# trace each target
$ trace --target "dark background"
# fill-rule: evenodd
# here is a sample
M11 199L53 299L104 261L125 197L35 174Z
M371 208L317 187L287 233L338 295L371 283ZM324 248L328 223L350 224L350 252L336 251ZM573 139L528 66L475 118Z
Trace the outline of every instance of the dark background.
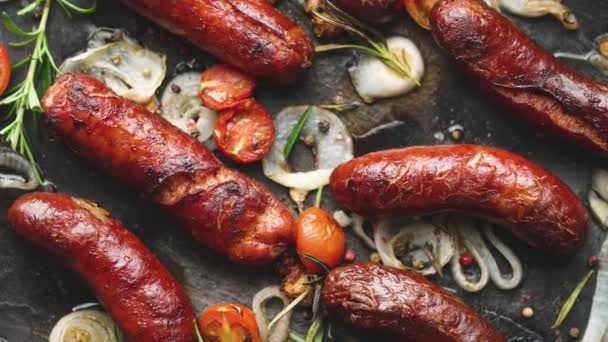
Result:
M380 124L396 120L403 121L397 127L356 141L357 154L388 148L420 144L452 143L449 138L440 143L433 136L437 131L445 132L454 122L465 127L463 142L501 147L518 153L544 166L565 181L585 203L592 169L602 166L602 162L564 142L545 137L522 126L486 99L452 66L434 43L429 33L418 28L403 12L393 24L384 28L384 33L408 36L419 45L425 57L426 72L422 88L402 98L382 101L341 115L355 137ZM198 312L215 303L240 302L250 305L254 293L266 285L279 283L280 279L272 270L235 266L203 250L172 219L144 200L77 158L51 137L43 127L33 139L38 160L47 177L56 184L61 192L90 199L98 203L137 234L186 287ZM0 192L0 336L10 341L45 340L55 322L77 304L94 301L94 297L76 277L17 237L7 228L5 213L18 192ZM516 290L506 292L496 289L491 283L481 293L469 294L459 290L457 294L501 329L514 341L555 340L555 333L549 330L561 305L587 270L586 263L588 257L597 253L605 235L594 222L587 244L575 255L565 259L546 258L508 236L504 237L524 262L524 281ZM196 61L195 68L201 69L214 63L212 58L129 11L117 1L100 1L98 12L92 15L67 18L56 4L53 8L48 31L50 46L57 62L85 48L87 35L98 27L124 28L146 46L168 54L168 78L173 77L178 63ZM348 101L358 100L345 69L355 56L349 52L319 54L311 71L291 87L274 87L264 84L257 92L257 97L274 114L286 105L332 103L337 95ZM593 38L608 31L608 0L567 0L566 4L571 7L582 23L581 30L568 32L553 18L531 19L513 19L538 42L550 51L586 52L591 48ZM567 340L567 329L574 326L584 330L589 312L594 284L592 280L562 328L562 337ZM310 32L308 20L295 0L278 0L277 7ZM263 181L290 206L285 189L266 181L261 173L261 165L238 168ZM349 232L349 247L356 251L358 260L367 260L370 252ZM566 62L606 84L608 80L584 62ZM1 3L0 8L13 15L24 1ZM8 48L14 63L31 50ZM457 288L448 271L443 279L434 279L446 287ZM522 318L520 312L527 305L534 307L535 316L528 320ZM16 39L4 28L0 28L0 41L5 44ZM27 28L35 22L30 16L15 19ZM323 207L333 210L334 204L328 193L324 195ZM305 322L299 319L299 330Z

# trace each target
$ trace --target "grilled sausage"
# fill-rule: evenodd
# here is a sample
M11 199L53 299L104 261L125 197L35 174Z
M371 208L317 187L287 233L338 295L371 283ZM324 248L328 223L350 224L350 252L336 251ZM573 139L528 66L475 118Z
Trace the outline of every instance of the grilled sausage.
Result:
M267 0L123 0L124 3L138 13L174 33L185 38L200 48L210 53L226 63L259 77L279 82L290 82L312 64L314 52L313 44L303 30L297 26L288 18L279 12Z
M251 264L266 264L282 253L294 239L293 218L287 209L260 183L225 167L215 156L194 138L180 131L161 117L132 102L117 96L100 81L85 75L66 74L58 78L42 100L48 123L57 136L77 154L160 205L178 218L197 240L235 262Z
M399 0L334 0L333 3L341 9L356 18L363 21L373 24L382 24L388 22L401 13L401 10L403 6L403 1Z
M478 0L439 0L431 12L431 28L436 41L475 80L480 83L481 89L497 101L502 107L533 127L546 131L575 143L603 156L608 156L608 88L574 71L562 64L549 53L537 45L508 19Z
M195 318L193 309L187 296L179 284L137 237L131 233L117 221L110 218L107 212L91 202L62 195L49 193L31 193L18 198L9 210L8 215L10 227L19 235L55 257L71 270L79 274L94 292L129 341L176 341L191 342L195 341L193 322Z
M439 212L452 211L479 216L504 224L509 231L531 245L553 255L569 254L582 245L588 234L588 219L585 209L575 194L559 179L539 166L513 153L495 148L472 145L414 147L371 153L338 166L331 175L330 187L337 203L360 214L371 216L391 214L408 215L424 215Z
M323 307L330 313L337 316L357 328L386 334L398 341L419 342L497 342L506 341L505 337L493 326L456 297L422 276L413 272L382 266L376 263L365 263L350 265L334 269L327 276L322 292Z

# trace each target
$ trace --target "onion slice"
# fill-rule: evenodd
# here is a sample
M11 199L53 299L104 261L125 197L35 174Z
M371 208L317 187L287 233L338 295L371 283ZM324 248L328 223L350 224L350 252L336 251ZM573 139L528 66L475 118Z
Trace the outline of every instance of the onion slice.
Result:
M289 336L289 329L291 321L292 311L288 311L272 328L270 332L268 330L268 326L270 322L266 313L265 306L266 302L274 298L281 299L284 308L291 302L281 291L279 286L268 286L256 293L253 299L252 305L252 309L255 314L262 342L282 342L287 340Z
M375 223L374 237L375 245L384 265L402 269L409 269L426 276L434 274L449 262L454 253L454 248L449 235L441 229L434 225L418 221L401 227L401 228L389 219L381 219ZM407 255L420 260L424 262L426 266L421 269L415 269L406 265L396 256L394 245L404 238L408 244L408 248ZM439 267L434 267L433 262L439 265Z
M335 114L327 110L313 106L308 118L301 131L301 137L312 136L316 144L316 160L317 169L305 172L291 172L284 156L284 149L288 139L298 120L308 106L291 106L284 109L276 116L275 121L276 136L272 147L268 154L262 159L263 170L266 177L286 187L303 191L315 190L329 183L329 178L334 168L338 165L353 158L353 143L347 128ZM320 121L328 124L327 131L322 131L319 126Z
M63 73L84 73L101 80L117 94L140 104L145 105L153 101L155 92L162 83L166 73L166 56L144 48L122 34L120 40L100 46L96 43L91 46L96 46L85 51L64 61L60 68Z
M559 0L498 0L498 7L510 13L526 17L538 17L550 14L557 18L565 28L572 30L577 29L580 24L575 15ZM495 8L496 1L484 0L489 4Z
M73 312L60 319L53 328L49 337L49 342L82 341L111 342L119 341L123 341L124 339L112 319L105 313L101 311L88 309Z
M606 238L601 248L599 255L599 264L597 278L596 288L592 303L591 311L589 319L582 342L608 342L608 238Z
M457 253L450 263L452 274L455 281L462 289L468 292L479 292L487 285L489 278L488 269L485 262L480 249L487 248L480 234L473 224L470 220L459 219L452 222L448 222L447 226L453 239L454 246ZM459 261L461 247L460 243L463 243L466 248L472 255L480 270L480 276L478 282L472 282L468 280L462 271L462 267Z
M600 224L603 229L608 228L608 203L597 195L595 191L591 190L588 195L588 200L590 205L591 211L593 215Z
M355 64L348 70L353 84L360 97L367 103L372 103L378 99L400 96L406 94L418 86L413 80L399 75L394 71L386 66L382 61L375 57L365 54L361 54ZM413 78L420 81L424 74L424 61L421 52L411 40L403 37L394 36L387 39L386 42L390 51L395 54L404 57L410 69L410 73Z
M498 238L495 234L492 226L484 222L482 232L485 238L500 252L510 265L512 270L512 275L508 278L502 274L494 258L488 249L488 257L483 259L488 267L489 275L491 280L499 289L506 290L510 290L516 287L521 283L523 276L523 268L521 262L514 252L500 240Z
M357 214L353 214L352 219L353 221L352 226L354 234L371 250L377 250L376 245L374 240L368 236L364 229L365 218Z
M162 116L179 129L195 137L209 147L213 146L212 136L215 124L219 116L217 112L204 106L198 96L198 92L201 74L197 72L186 72L175 77L167 84L161 97L161 108Z

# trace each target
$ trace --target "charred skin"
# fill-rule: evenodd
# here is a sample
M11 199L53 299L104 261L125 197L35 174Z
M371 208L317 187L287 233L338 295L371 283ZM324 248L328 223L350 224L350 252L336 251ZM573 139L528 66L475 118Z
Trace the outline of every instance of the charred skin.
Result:
M383 24L389 22L396 16L402 13L401 10L403 6L403 0L334 0L333 3L341 9L359 20L373 24Z
M55 257L69 269L77 273L93 290L99 300L115 321L128 341L168 341L195 342L195 337L192 323L195 318L193 309L187 296L179 284L137 237L131 233L117 221L110 218L107 212L88 201L50 193L30 193L19 198L8 211L8 217L11 229L22 237Z
M396 341L421 342L499 342L507 340L496 328L456 297L422 276L411 272L382 266L376 263L365 263L350 265L334 269L327 276L322 292L323 306L331 315L335 315L356 328L389 335Z
M47 121L54 133L78 155L147 197L178 218L194 237L208 247L238 263L259 265L266 264L282 253L294 239L293 218L287 209L260 183L244 175L226 168L215 156L195 139L177 129L161 117L132 102L118 96L98 80L85 75L67 74L60 77L48 91L42 101Z
M608 156L608 87L592 80L560 63L556 58L535 43L508 19L478 0L440 0L433 9L431 15L432 32L437 42L464 70L470 77L480 83L480 88L488 94L505 109L534 128L538 128L568 140L603 156Z
M558 178L534 163L508 151L473 145L452 145L448 146L411 147L367 154L338 166L331 175L330 188L338 204L365 216L396 215L413 216L452 211L485 218L503 225L512 233L529 244L551 255L565 255L573 252L584 243L588 235L589 223L585 209L575 194Z
M285 83L293 80L312 65L314 53L314 47L306 33L289 19L274 8L268 1L262 0L122 0L126 5L141 15L174 33L186 39L224 62L256 76L278 82Z

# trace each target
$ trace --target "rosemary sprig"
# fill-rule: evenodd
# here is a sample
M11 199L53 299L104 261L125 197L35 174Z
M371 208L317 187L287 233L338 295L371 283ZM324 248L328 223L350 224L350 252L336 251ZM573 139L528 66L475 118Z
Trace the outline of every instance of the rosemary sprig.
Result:
M204 342L204 341L199 330L197 323L195 319L193 319L193 323L196 339L197 337L197 342Z
M573 307L581 292L594 272L594 270L590 270L577 285L571 294L561 308L559 312L555 322L551 328L551 329L555 329L559 327L567 317L569 313Z
M330 0L321 0L323 5L324 11L320 11L317 9L312 10L312 14L319 19L341 28L358 37L368 44L369 46L354 44L329 44L321 45L316 47L316 52L322 52L343 49L353 49L367 54L377 58L387 66L401 76L409 79L420 87L420 82L411 73L411 69L403 50L397 53L391 51L381 33L348 14L337 7Z
M5 141L16 151L26 156L32 165L36 179L42 185L42 180L31 149L25 127L25 112L33 112L33 123L37 122L38 116L42 111L39 93L43 94L51 85L54 74L60 73L54 61L49 48L46 32L52 0L35 0L17 11L17 15L22 16L32 12L42 6L42 13L37 28L31 31L27 31L18 26L6 12L2 12L0 19L8 31L24 39L23 41L10 43L11 46L22 47L33 45L33 50L31 55L13 65L13 70L28 66L27 73L25 79L7 91L5 97L0 100L0 107L6 107L7 111L0 118L3 122L11 119L0 131L0 139ZM85 14L92 13L96 8L96 0L92 1L91 7L87 8L78 7L67 0L54 0L69 13L73 12Z
M308 106L297 122L289 136L286 144L284 148L284 156L286 160L287 160L292 151L309 116L312 110L312 106Z

